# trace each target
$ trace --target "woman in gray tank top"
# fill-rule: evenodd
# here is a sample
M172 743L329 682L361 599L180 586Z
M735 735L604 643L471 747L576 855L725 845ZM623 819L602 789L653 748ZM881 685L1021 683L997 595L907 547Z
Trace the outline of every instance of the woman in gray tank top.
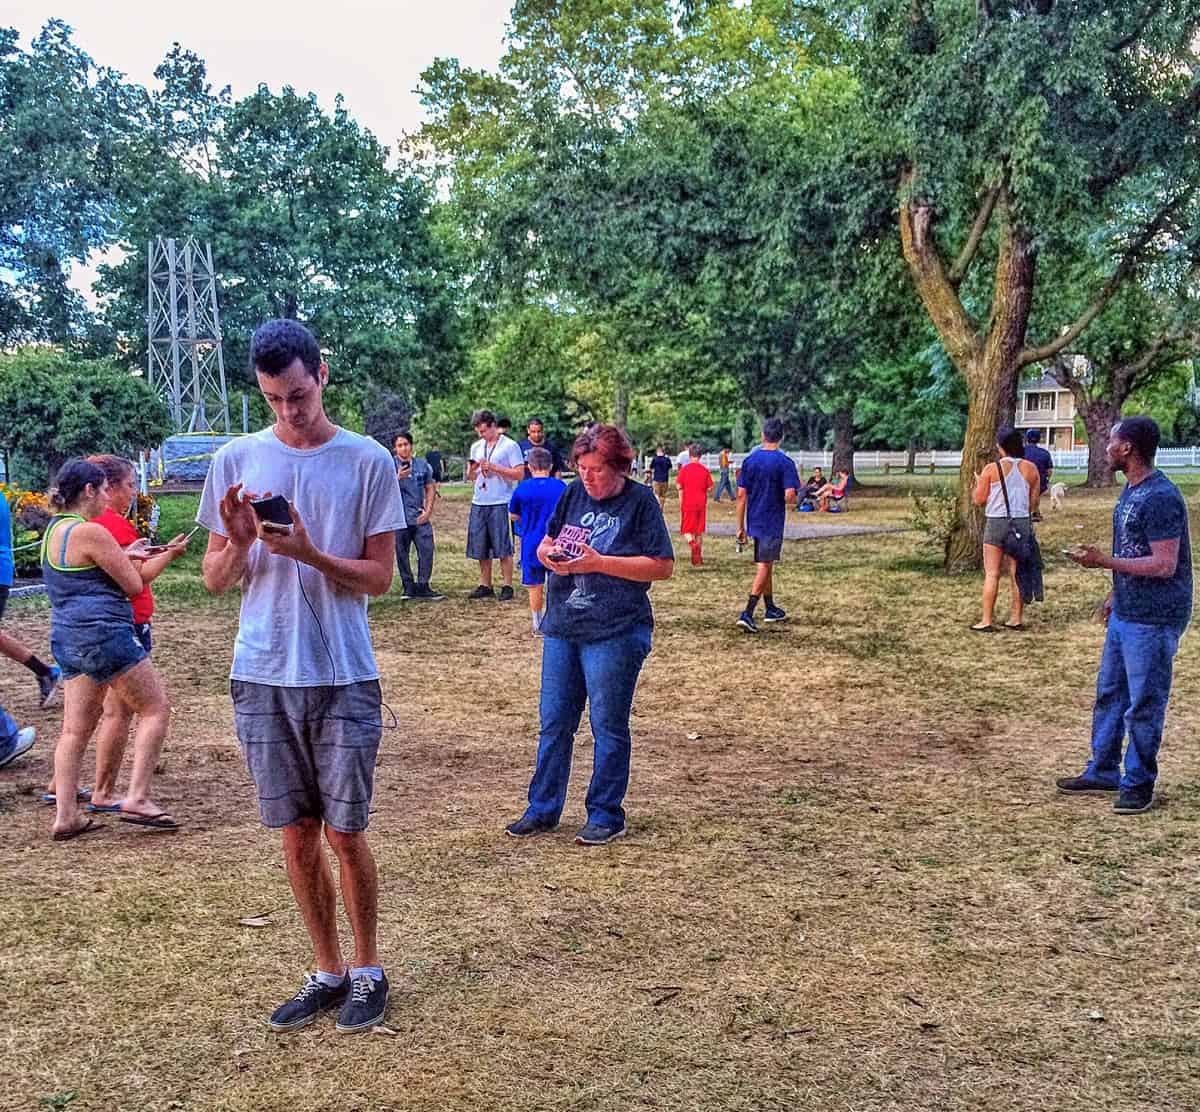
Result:
M1010 617L1003 628L1015 631L1023 630L1023 602L1016 578L1016 562L1004 554L1003 545L1010 517L1020 526L1031 533L1031 514L1036 511L1040 493L1040 479L1035 465L1023 459L1023 437L1017 429L1002 427L997 434L998 461L985 466L977 476L972 497L974 504L986 507L983 541L984 582L982 596L982 614L980 622L970 627L973 631L987 633L996 632L993 616L1001 574L1008 576L1011 592Z
M137 787L149 783L168 724L169 708L165 691L134 631L130 601L145 586L138 565L145 542L123 551L104 526L89 521L105 507L106 480L102 469L84 460L71 460L60 469L49 499L56 513L47 526L42 543L42 572L52 607L51 647L64 678L64 710L62 732L54 757L55 820L51 831L55 841L65 841L101 827L79 811L77 795L81 757L100 716L106 691L111 688L138 717L130 792L119 808L121 820L168 830L177 825Z

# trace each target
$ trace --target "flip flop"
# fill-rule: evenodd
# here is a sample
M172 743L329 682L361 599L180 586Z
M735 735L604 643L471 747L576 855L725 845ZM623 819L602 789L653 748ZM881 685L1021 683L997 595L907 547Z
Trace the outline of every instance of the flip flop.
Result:
M180 824L169 817L167 813L161 812L154 815L141 815L130 813L121 813L120 822L161 830L177 830Z
M997 631L994 625L989 624L987 625L974 625L969 627L971 631L979 633L993 633Z
M83 826L67 832L57 832L52 834L52 839L57 842L65 842L77 838L86 834L100 831L106 828L102 825L98 824L93 820L89 818Z
M41 803L52 806L56 806L56 797L55 793L43 793L40 798ZM77 800L83 802L90 801L92 793L90 789L78 789L76 796Z
M120 802L108 805L88 803L85 810L90 813L120 813L122 809Z
M1003 627L1007 630L1020 632L1025 631L1026 627L1023 623L1014 624L1005 622Z

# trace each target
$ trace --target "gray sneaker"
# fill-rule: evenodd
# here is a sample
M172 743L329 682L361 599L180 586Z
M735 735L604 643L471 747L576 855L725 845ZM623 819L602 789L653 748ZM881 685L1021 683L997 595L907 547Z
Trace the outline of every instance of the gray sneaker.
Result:
M0 767L4 767L21 756L34 746L36 738L36 728L31 726L19 730L5 746L0 746Z
M332 988L325 985L315 975L309 974L300 989L292 999L281 1005L273 1012L268 1021L271 1030L281 1032L296 1030L312 1022L322 1013L340 1005L347 997L350 987L349 976L344 977L340 985Z
M385 975L378 981L365 973L353 979L350 995L341 1008L335 1028L340 1032L351 1032L372 1027L382 1022L388 1004L389 986Z
M602 845L621 837L625 836L627 831L624 825L618 828L596 824L588 822L576 834L575 841L576 845Z

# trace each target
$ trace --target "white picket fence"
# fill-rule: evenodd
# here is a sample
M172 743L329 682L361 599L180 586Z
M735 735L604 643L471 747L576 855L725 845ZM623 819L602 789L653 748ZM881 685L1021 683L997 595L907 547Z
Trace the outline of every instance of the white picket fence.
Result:
M854 470L863 472L891 470L902 470L907 466L908 454L903 451L859 451L854 453ZM1200 446L1184 448L1165 448L1158 451L1155 464L1162 469L1200 468ZM917 452L915 458L915 466L918 471L928 471L931 465L936 469L957 470L961 465L961 450ZM1086 470L1088 454L1087 447L1068 451L1051 450L1054 469L1067 471ZM789 457L806 473L818 465L828 472L832 465L832 452L788 452ZM713 470L719 467L719 454L709 452L700 461ZM746 454L732 452L731 457L736 467L746 458Z

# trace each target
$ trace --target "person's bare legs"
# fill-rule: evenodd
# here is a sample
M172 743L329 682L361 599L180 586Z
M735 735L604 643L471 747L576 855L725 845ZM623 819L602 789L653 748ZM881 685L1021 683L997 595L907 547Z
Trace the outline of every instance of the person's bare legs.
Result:
M333 974L344 973L345 967L338 938L336 919L336 889L321 838L322 821L316 818L304 818L283 828L283 848L288 879L310 937L318 970Z
M61 736L54 753L54 786L56 798L56 813L51 833L64 834L81 828L88 822L79 809L77 795L82 756L101 710L105 687L82 675L65 681L63 722Z
M984 627L993 624L994 607L997 597L1003 552L999 545L983 544L984 581L982 592L982 615L979 626Z
M131 713L138 715L138 724L133 738L134 754L129 787L122 803L122 813L152 816L162 814L164 810L149 797L150 785L169 723L170 709L165 688L151 661L147 658L113 681L112 689Z
M1011 601L1011 609L1009 624L1013 626L1020 626L1023 621L1023 601L1016 576L1016 561L1005 555L1003 562L1005 572L1010 581Z
M478 561L480 570L480 585L491 588L493 579L493 561L490 559Z
M350 923L355 945L355 967L380 966L377 944L377 919L378 891L377 868L364 831L353 833L341 833L326 824L325 834L339 861L339 876L343 900Z
M506 587L511 587L513 580L514 556L500 558L502 585Z
M773 594L773 563L757 563L756 568L756 573L750 593L760 598L764 596Z
M120 697L110 690L105 696L102 716L95 734L96 750L96 770L92 796L93 805L110 806L117 803L116 782L125 751L133 715Z

